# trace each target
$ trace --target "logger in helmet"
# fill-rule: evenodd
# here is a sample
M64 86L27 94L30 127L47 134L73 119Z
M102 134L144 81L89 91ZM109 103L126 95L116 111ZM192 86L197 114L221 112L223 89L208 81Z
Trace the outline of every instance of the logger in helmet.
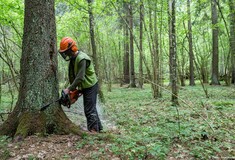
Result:
M87 129L91 132L100 132L103 128L100 121L96 107L97 96L98 90L98 82L97 77L95 73L94 67L90 58L87 54L77 49L76 43L72 38L68 37L63 37L60 43L60 47L59 52L62 57L67 61L69 61L69 78L70 86L64 90L65 93L69 93L69 92L79 88L82 92L83 96L84 110L87 121Z

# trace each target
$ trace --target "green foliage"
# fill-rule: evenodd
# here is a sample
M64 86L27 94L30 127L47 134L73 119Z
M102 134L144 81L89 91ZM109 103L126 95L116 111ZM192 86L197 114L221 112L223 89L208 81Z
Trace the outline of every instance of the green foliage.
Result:
M21 21L22 24L23 22L23 15L24 11L23 8L23 4L21 0L3 0L5 1L0 1L0 6L2 6L1 10L0 11L0 24L10 24L12 22Z
M6 147L8 143L8 141L9 141L7 136L0 136L0 156L2 160L6 160L10 157L10 153L6 148Z
M28 160L37 160L38 158L33 155L29 155Z
M97 138L87 139L80 144L80 148L95 146L101 148L99 156L101 157L110 152L122 159L166 159L169 154L177 154L173 152L188 153L186 159L194 158L199 159L208 159L216 155L222 155L233 156L232 147L232 140L234 137L233 122L231 118L234 111L234 96L228 97L232 91L229 87L222 87L224 86L215 87L207 86L211 97L213 98L208 99L206 98L202 90L201 86L189 87L185 87L181 90L179 95L181 100L179 109L180 117L180 136L179 133L178 123L175 107L172 107L169 101L169 93L164 89L164 96L162 99L152 100L149 85L146 85L144 90L139 89L123 88L114 87L111 92L106 93L107 103L104 110L115 124L120 133L119 135L115 135L110 139L101 139ZM202 117L203 115L213 128L213 131ZM223 105L227 106L222 111L215 106L223 106ZM179 147L173 149L174 145L183 147ZM221 101L219 97L223 97L223 101Z
M17 99L17 94L19 94L15 91L13 91L14 97L14 98L13 100L10 94L10 92L7 85L2 85L2 93L1 97L0 110L0 114L1 112L5 113L9 111L10 111L11 106L13 108L15 103Z

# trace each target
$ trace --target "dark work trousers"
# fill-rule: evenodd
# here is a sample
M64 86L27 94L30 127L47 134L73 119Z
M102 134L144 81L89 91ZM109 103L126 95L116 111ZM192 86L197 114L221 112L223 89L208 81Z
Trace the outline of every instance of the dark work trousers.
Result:
M102 124L101 126L101 121L100 121L96 107L97 98L98 88L98 83L95 84L95 85L89 88L84 89L82 90L83 94L84 110L87 121L87 127L89 131L94 130L98 132L103 129Z

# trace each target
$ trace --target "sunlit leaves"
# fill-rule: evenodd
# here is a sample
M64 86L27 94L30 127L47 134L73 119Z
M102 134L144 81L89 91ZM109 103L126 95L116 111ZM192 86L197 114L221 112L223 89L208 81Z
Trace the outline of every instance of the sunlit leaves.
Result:
M12 22L19 21L23 22L23 15L24 9L23 5L24 5L22 0L3 0L5 1L0 1L0 6L2 6L2 7L0 11L0 23L3 24L8 24Z

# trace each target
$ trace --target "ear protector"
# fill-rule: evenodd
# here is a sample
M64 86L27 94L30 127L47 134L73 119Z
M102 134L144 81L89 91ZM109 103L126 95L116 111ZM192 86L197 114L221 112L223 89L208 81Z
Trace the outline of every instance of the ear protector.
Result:
M74 42L70 42L68 43L68 48L70 48L74 52L78 51L78 49L75 43ZM71 46L71 45L73 45ZM70 47L71 47L71 48Z
M78 49L76 45L75 45L71 47L71 50L74 52L78 51Z

